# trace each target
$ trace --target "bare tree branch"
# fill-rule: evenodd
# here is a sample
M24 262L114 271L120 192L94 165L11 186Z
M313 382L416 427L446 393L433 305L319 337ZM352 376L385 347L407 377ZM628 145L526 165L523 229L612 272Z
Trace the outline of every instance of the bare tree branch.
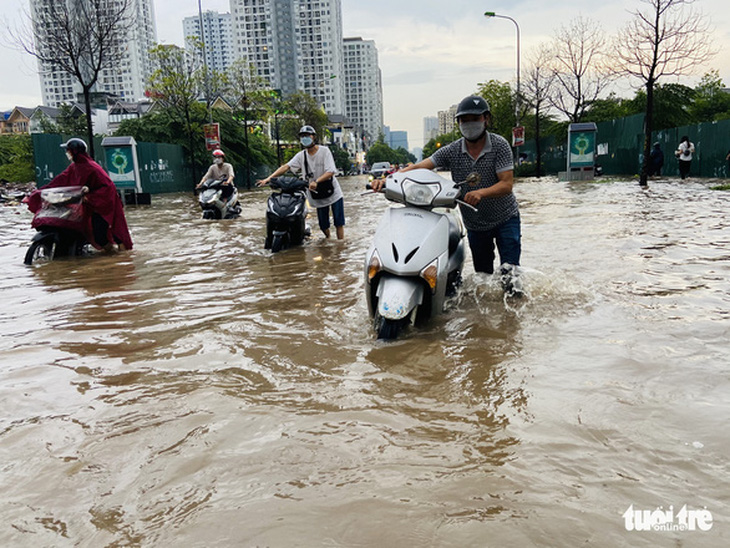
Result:
M627 75L638 79L646 90L647 100L644 129L645 133L644 152L644 160L640 177L640 183L646 186L653 125L654 90L658 79L669 76L681 76L690 74L697 68L708 61L715 53L709 40L710 24L706 17L693 6L695 0L641 0L648 7L633 12L634 17L618 34L613 49L615 53L617 74Z
M613 78L612 71L609 70L606 52L606 39L599 23L579 16L567 26L562 26L556 33L552 43L553 60L552 67L554 86L550 99L551 105L564 114L573 122L579 121L589 106L607 89Z
M14 41L24 51L38 59L41 71L66 73L74 78L81 86L84 96L88 129L87 133L90 149L93 154L93 132L91 118L90 93L104 71L115 68L125 59L127 43L134 24L132 14L133 0L32 0L29 26L11 34Z

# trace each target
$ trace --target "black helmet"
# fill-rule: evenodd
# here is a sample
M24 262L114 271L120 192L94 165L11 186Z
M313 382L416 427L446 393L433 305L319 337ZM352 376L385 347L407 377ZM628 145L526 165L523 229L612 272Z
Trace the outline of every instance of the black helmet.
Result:
M316 137L316 132L314 128L309 125L305 125L300 128L298 135L307 134L315 135Z
M482 115L490 112L490 108L488 102L480 96L473 95L465 98L459 103L455 117L458 118L463 115Z
M61 147L70 152L74 155L80 152L87 152L87 147L86 142L79 138L71 138L65 143L60 145Z

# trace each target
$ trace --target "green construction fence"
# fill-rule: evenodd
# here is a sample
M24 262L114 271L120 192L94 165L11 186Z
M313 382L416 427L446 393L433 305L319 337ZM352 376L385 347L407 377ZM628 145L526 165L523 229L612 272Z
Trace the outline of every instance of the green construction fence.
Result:
M682 136L687 135L694 144L696 151L693 158L690 174L694 176L712 178L729 178L727 155L730 151L730 119L691 125L652 132L652 143L659 142L665 158L662 174L669 176L679 176L678 165L674 153ZM597 163L602 167L604 175L630 176L639 174L643 157L644 136L643 131L644 115L640 114L633 116L597 123ZM553 137L540 139L542 169L544 174L555 174L566 169L566 142L559 141ZM528 161L534 162L536 151L535 140L528 140L519 150L527 154Z
M142 192L153 194L187 191L192 191L194 184L190 167L185 162L182 146L169 144L138 142L137 147L137 155L139 164ZM45 186L68 166L68 161L60 145L67 140L66 136L55 134L33 134L32 137L37 187ZM100 138L95 138L94 142L95 160L106 168L104 156Z

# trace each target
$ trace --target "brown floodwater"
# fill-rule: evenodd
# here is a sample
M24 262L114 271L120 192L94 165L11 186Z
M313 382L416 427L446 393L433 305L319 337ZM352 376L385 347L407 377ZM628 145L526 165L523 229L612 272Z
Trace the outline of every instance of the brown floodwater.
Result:
M0 207L0 313L0 546L371 547L562 546L730 546L728 515L730 492L730 246L729 193L710 191L706 182L659 181L642 191L634 182L559 183L552 179L520 181L515 190L521 205L525 299L505 302L495 279L474 273L468 257L463 286L441 317L393 342L376 341L367 313L362 280L363 259L386 203L382 196L361 195L365 178L344 178L347 241L323 241L318 234L302 247L272 255L262 248L266 191L243 192L243 217L232 221L203 221L192 194L154 195L152 206L126 209L136 248L130 253L23 266L23 255L33 233L30 214L21 207ZM627 530L629 511L673 510L664 530ZM712 515L711 529L679 530L682 506Z

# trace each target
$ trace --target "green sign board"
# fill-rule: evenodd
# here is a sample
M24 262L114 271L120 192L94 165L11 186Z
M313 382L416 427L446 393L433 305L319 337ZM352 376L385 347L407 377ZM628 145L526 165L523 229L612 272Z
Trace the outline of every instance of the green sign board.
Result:
M570 157L569 162L571 167L593 166L595 153L595 132L578 132L570 134Z
M132 137L107 137L101 142L104 149L106 170L117 188L122 189L133 189L141 193L139 170L136 151L136 143Z
M134 166L134 161L131 147L109 147L105 149L106 159L106 164L108 167L108 172L112 180L118 188L136 188L136 180Z

